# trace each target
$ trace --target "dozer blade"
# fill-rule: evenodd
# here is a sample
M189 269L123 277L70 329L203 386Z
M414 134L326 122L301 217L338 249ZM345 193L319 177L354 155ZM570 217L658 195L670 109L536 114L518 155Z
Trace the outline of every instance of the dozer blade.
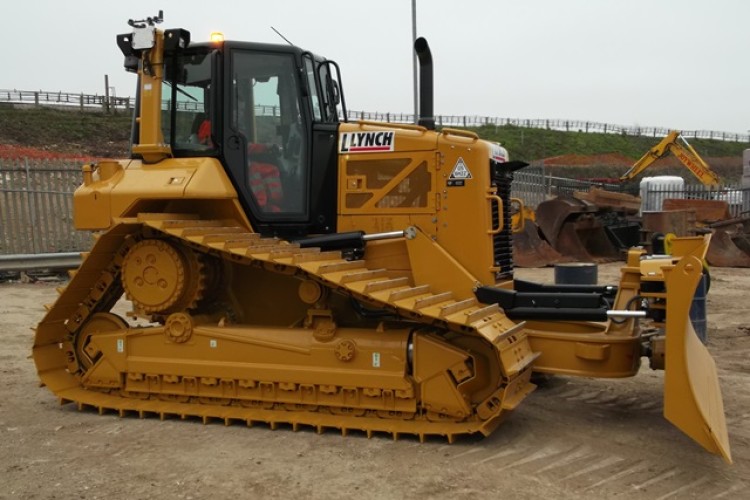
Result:
M743 238L747 238L744 234L733 238L727 230L723 227L718 227L713 230L711 241L706 258L710 265L718 267L750 267L750 255L742 249L748 244Z
M513 255L514 265L518 267L532 268L549 266L556 263L567 262L572 259L564 256L551 247L549 243L541 238L538 227L535 222L528 220L524 222L524 227L521 232L513 234Z
M700 341L691 324L688 312L702 272L702 264L698 258L689 255L682 258L666 277L667 303L664 404L664 416L678 428L710 452L721 455L727 463L732 463L722 399L715 362L704 344Z

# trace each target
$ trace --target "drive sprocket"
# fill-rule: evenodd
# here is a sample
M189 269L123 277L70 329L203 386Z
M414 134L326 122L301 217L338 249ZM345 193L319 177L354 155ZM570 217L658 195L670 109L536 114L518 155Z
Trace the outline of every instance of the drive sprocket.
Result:
M193 308L202 297L205 287L204 267L198 255L188 248L180 247L162 239L147 239L139 242L130 249L125 257L122 268L122 283L128 299L132 301L136 308L145 314L167 314Z

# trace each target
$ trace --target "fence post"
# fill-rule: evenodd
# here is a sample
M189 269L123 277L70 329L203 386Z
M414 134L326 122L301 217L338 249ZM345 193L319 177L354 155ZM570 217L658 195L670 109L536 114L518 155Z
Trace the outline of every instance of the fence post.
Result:
M31 181L30 168L28 158L24 158L26 178L26 187L27 203L29 212L31 227L31 235L32 249L34 253L40 253L39 245L37 239L37 221L36 212L33 202L32 204L31 185Z

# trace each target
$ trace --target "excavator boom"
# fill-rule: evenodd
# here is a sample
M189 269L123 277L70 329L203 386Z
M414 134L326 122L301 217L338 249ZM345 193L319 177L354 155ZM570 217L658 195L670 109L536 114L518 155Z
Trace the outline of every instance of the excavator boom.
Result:
M647 152L626 172L620 178L621 181L628 181L633 179L657 161L670 153L674 154L687 169L703 184L709 186L716 186L720 184L720 178L700 156L697 152L682 136L679 131L671 131L665 138Z

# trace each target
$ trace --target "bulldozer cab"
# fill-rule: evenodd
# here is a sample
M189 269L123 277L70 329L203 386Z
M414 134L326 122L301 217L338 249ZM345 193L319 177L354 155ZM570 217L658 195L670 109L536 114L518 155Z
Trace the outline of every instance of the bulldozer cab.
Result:
M286 236L335 231L336 143L341 90L331 71L335 64L295 47L226 41L217 43L196 44L164 50L164 69L161 84L161 134L173 157L215 157L221 161L236 190L250 220L259 232ZM138 120L134 121L133 143L139 142ZM140 99L148 98L144 86L139 85Z

